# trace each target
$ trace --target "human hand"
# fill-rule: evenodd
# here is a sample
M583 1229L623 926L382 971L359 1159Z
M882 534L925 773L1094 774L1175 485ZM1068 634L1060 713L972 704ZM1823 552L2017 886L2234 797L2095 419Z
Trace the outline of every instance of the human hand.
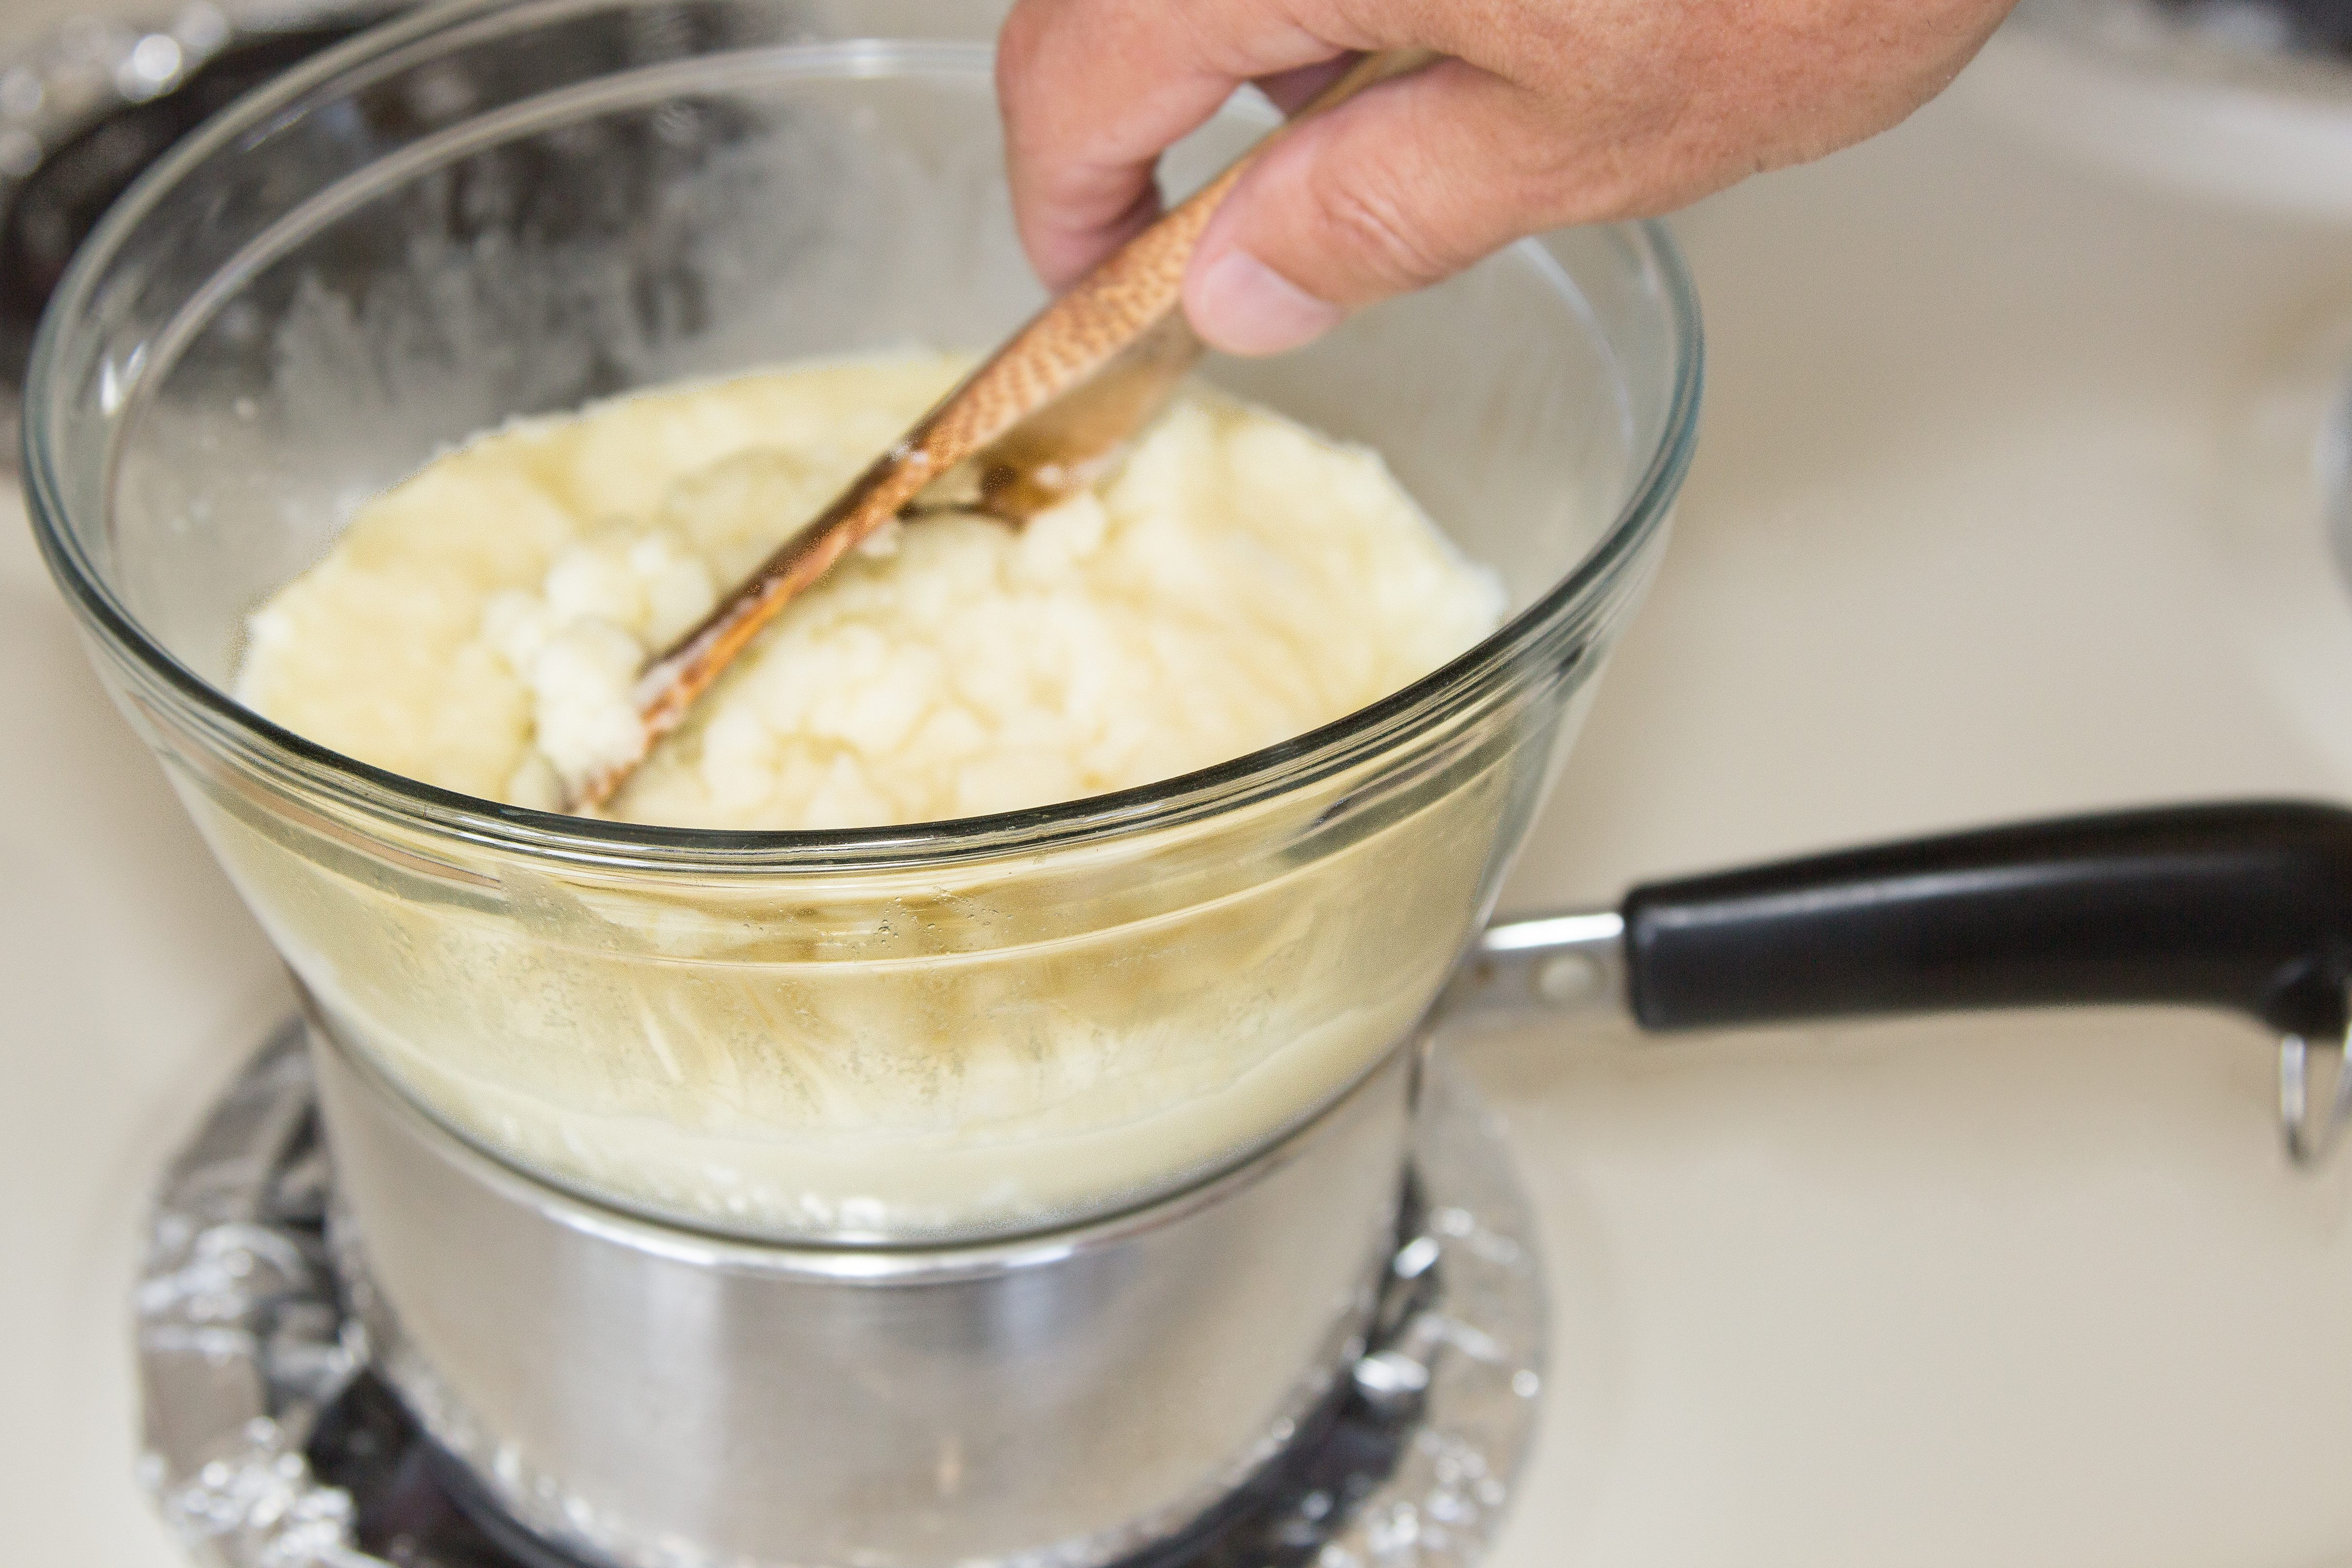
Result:
M1031 259L1050 286L1066 286L1160 211L1153 173L1160 152L1210 117L1237 85L1255 79L1287 109L1306 100L1358 51L1422 46L1450 57L1433 67L1374 87L1283 139L1248 171L1205 230L1185 278L1184 307L1203 339L1230 353L1264 354L1298 346L1336 324L1349 310L1441 279L1510 241L1559 226L1664 213L1754 173L1817 157L1892 126L1949 83L2015 0L1018 0L1001 34L998 74L1017 218Z

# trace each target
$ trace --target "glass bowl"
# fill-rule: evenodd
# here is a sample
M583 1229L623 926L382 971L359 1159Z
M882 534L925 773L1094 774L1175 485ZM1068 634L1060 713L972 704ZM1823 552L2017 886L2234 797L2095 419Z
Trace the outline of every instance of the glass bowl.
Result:
M58 291L36 346L26 411L26 484L37 531L105 679L331 1029L437 1121L488 1154L579 1194L667 1222L744 1238L817 1244L926 1244L1022 1235L1118 1212L1226 1171L1310 1118L1399 1048L1480 923L1657 552L1692 439L1701 364L1696 300L1670 240L1652 226L1569 231L1514 247L1438 289L1368 312L1307 352L1209 369L1212 379L1337 437L1373 444L1443 528L1507 585L1507 624L1454 662L1371 707L1278 746L1146 788L1010 815L873 831L732 834L574 820L451 794L373 769L272 725L227 697L248 612L324 551L357 505L486 427L669 381L903 347L986 348L1041 300L1011 231L991 79L992 11L955 1L850 5L782 0L541 0L438 7L378 29L238 105L161 164L109 216ZM1193 184L1259 134L1272 111L1242 100L1171 155L1171 184Z

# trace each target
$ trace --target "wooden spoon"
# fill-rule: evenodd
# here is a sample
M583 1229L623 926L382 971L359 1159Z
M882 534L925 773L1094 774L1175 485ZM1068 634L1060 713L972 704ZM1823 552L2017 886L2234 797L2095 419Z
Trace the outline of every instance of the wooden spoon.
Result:
M1185 268L1212 214L1251 163L1299 121L1436 57L1415 48L1367 55L1229 167L1113 254L1031 320L878 458L817 517L784 542L700 623L645 668L632 694L644 728L638 752L587 780L565 807L575 812L601 805L624 784L655 743L681 723L694 702L780 610L940 476L969 458L977 458L983 507L1016 521L1041 510L1089 480L1160 406L1203 350L1181 310Z

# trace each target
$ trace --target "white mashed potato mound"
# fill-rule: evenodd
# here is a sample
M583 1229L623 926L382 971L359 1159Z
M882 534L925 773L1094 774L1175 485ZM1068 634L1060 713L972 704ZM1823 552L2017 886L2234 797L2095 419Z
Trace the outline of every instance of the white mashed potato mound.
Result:
M1269 413L1195 390L1183 396L1095 489L1016 528L978 514L933 515L889 527L778 617L606 809L616 818L697 828L807 829L893 826L1015 810L1137 786L1223 762L1337 720L1435 668L1494 629L1505 606L1496 579L1456 552L1369 449L1329 441ZM484 437L362 509L331 552L254 614L238 695L278 723L362 761L458 792L551 810L575 783L632 752L631 689L643 665L690 627L952 382L964 362L929 356L803 367L647 394Z

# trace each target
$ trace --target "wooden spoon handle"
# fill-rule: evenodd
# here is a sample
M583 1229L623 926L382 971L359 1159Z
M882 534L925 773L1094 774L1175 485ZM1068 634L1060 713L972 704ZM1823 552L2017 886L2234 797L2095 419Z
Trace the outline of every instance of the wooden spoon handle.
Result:
M1091 375L1130 342L1179 310L1185 268L1213 213L1254 161L1297 125L1377 83L1434 60L1433 51L1411 49L1368 54L1223 171L1118 250L1032 319L865 471L814 520L793 535L703 620L644 670L633 693L644 725L644 747L635 757L583 784L572 808L593 807L610 798L654 744L681 723L696 700L778 612L934 480Z
M928 452L938 473L979 451L1021 419L1076 385L1130 342L1180 308L1183 279L1192 254L1216 208L1255 161L1302 122L1350 99L1373 85L1433 61L1433 51L1409 48L1368 54L1192 195L1119 248L1032 320L918 425L908 442Z

